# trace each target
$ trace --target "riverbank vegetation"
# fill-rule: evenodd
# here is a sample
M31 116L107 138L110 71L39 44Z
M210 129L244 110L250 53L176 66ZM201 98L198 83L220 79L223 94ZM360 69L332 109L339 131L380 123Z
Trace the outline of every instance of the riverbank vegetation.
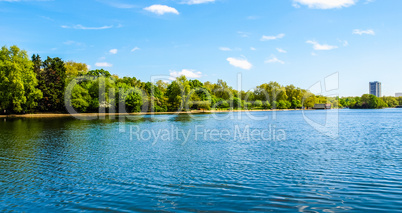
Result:
M395 97L387 96L381 97L379 98L373 95L365 94L363 96L359 97L350 97L340 98L339 100L339 104L341 107L345 107L353 109L375 109L384 108L388 107L393 108L399 105L402 105L402 97Z
M366 108L374 108L391 107L402 104L402 98L385 97L379 98L369 95L358 97L340 98L315 95L308 91L292 85L284 86L276 82L271 82L260 85L251 91L238 91L231 87L224 80L219 80L215 83L207 82L202 83L198 80L190 80L183 76L170 81L143 82L134 77L121 77L114 75L103 69L89 70L86 64L49 57L43 60L39 55L28 56L26 51L19 49L16 45L9 48L2 47L0 53L0 113L9 113L67 112L68 108L80 113L94 112L172 112L177 111L221 109L284 109L311 108L320 103L331 103L333 107Z

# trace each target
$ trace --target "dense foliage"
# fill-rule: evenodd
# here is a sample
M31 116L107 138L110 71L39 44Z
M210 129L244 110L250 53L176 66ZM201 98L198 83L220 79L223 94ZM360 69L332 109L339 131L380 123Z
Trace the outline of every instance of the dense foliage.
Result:
M339 101L339 106L341 107L345 107L353 109L377 109L387 107L395 107L399 105L402 105L402 97L383 97L379 98L373 95L365 94L361 97L351 97L341 98Z
M402 104L402 98L387 97L379 98L372 95L364 95L360 97L352 97L344 98L317 96L306 90L291 85L283 86L276 82L271 82L263 84L250 91L238 91L229 86L225 81L219 80L215 83L207 82L203 83L198 80L190 80L183 76L177 78L169 83L160 80L154 83L148 82L142 82L134 77L126 77L120 78L103 69L95 70L88 70L87 64L70 61L65 62L61 59L48 57L43 62L39 55L33 55L30 61L26 52L15 46L8 48L2 47L0 53L0 112L16 113L49 112L66 112L66 108L79 112L156 112L221 109L285 109L310 108L319 103L331 103L333 107L366 108L373 108L394 107Z
M34 67L33 63L29 59L26 52L21 50L15 46L13 46L9 49L2 47L0 53L0 109L7 110L11 110L19 113L34 110L37 106L37 100L42 99L42 92L37 88L38 84L33 68Z

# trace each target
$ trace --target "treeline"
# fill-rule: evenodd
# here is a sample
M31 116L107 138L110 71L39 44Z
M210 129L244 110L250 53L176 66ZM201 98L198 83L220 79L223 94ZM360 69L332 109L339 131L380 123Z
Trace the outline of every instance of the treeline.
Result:
M47 57L44 61L40 56L35 54L30 58L24 50L20 50L16 45L9 48L2 47L0 53L0 112L15 113L60 112L97 112L101 111L110 112L160 112L192 110L229 109L283 109L310 108L319 103L331 103L333 107L372 108L376 102L375 108L386 106L394 101L384 100L385 104L371 97L341 99L314 95L308 91L291 85L283 86L276 82L271 82L257 86L253 91L238 91L229 86L225 81L219 80L215 83L207 82L203 83L198 80L190 80L183 76L179 77L172 81L143 82L133 77L125 77L121 78L102 69L88 70L87 64L70 61L66 62L59 58L53 58Z
M363 96L359 97L348 97L340 98L339 102L339 106L341 107L345 107L353 109L377 109L389 107L393 108L399 105L399 106L402 105L402 97L393 97L391 96L377 97L373 95L365 94Z

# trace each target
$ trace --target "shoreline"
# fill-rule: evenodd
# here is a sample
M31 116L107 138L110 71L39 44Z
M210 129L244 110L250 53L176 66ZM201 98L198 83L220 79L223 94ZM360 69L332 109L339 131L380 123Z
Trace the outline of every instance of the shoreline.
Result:
M285 111L301 111L301 109L274 109L264 110L259 110L194 110L186 112L185 111L181 112L152 112L130 113L81 113L75 114L49 113L27 114L22 114L20 115L16 114L4 115L0 115L0 118L50 118L73 117L105 117L118 116L153 115L164 115L187 114L194 114L217 113L240 112L262 112ZM311 109L303 109L306 110L313 110Z
M60 113L48 113L26 114L20 114L0 115L0 118L51 118L74 117L112 117L124 116L147 115L166 115L189 114L195 114L218 113L241 112L264 112L295 111L300 111L304 110L307 111L318 110L316 109L266 109L268 110L260 109L255 110L197 110L177 112L152 112L130 113L84 113L70 114L64 113L66 114ZM394 108L383 108L386 109L396 109Z

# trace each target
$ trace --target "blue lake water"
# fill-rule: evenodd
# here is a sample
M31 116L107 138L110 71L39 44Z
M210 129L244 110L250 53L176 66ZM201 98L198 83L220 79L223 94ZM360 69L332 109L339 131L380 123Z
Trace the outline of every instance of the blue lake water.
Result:
M339 110L337 125L329 126L330 136L310 125L306 120L312 121L318 125L324 126L328 111L307 111L304 118L301 111L239 113L201 114L193 116L183 115L133 116L128 120L110 119L81 120L72 118L15 119L0 119L0 210L9 211L41 212L78 211L136 212L187 212L210 211L242 212L248 211L299 212L402 212L402 109L384 109L380 110Z

